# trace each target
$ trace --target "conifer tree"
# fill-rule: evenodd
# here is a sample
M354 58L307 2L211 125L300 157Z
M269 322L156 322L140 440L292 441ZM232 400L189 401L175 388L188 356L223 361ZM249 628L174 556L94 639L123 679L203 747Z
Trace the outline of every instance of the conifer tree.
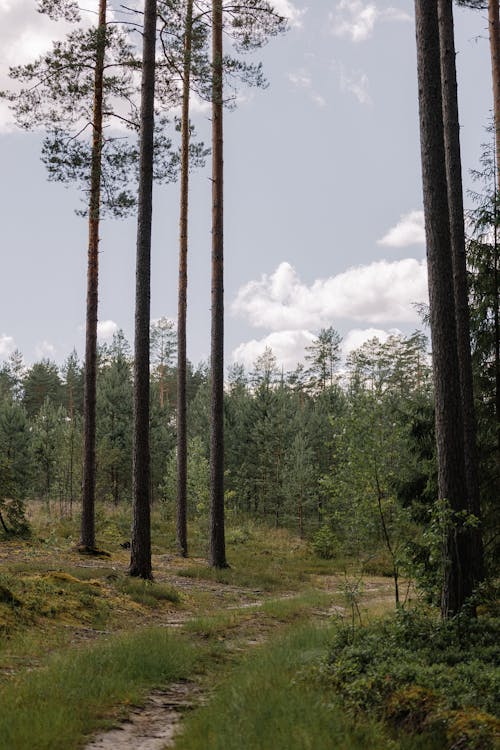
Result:
M454 298L457 330L457 342L464 439L464 455L469 511L479 522L481 518L476 433L476 420L474 402L470 334L469 295L467 276L460 138L454 35L453 7L452 0L439 0L439 21L444 133L452 257ZM482 533L479 526L470 530L472 574L475 586L483 580L484 574Z
M133 456L133 520L131 550L130 575L148 579L152 579L150 509L151 498L150 485L149 417L150 379L150 294L151 260L152 194L154 153L155 56L156 48L156 0L145 0L144 10L143 57L142 69L139 185L137 239L136 294L134 369L134 433Z
M415 0L422 170L429 282L430 316L433 356L439 491L440 499L449 503L453 516L447 532L443 552L444 575L441 610L444 618L460 610L473 591L469 539L463 524L463 514L468 508L464 462L464 445L453 280L452 259L444 135L438 16L438 0Z
M107 23L107 0L99 0L96 27L80 25L70 32L64 41L53 43L53 50L27 65L14 67L10 71L11 78L21 84L22 90L2 93L10 102L19 125L24 128L44 127L46 134L42 149L42 158L48 170L50 180L75 183L82 189L86 206L80 213L88 217L88 240L86 330L84 383L84 436L81 533L80 550L90 552L95 549L96 411L98 289L99 233L101 217L106 213L114 216L124 216L135 209L134 180L138 154L135 138L138 129L135 72L141 67L134 50L120 26ZM158 132L155 144L156 164L155 175L159 181L173 179L177 157L171 153L169 139ZM39 0L39 10L56 20L60 18L76 23L82 20L76 0ZM104 136L104 126L117 122L129 129L134 137L131 141L111 128L111 134Z

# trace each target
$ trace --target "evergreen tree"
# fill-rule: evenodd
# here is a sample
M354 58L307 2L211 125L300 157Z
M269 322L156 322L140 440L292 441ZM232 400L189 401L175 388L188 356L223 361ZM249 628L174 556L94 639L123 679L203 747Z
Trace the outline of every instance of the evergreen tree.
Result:
M150 357L150 298L152 195L154 152L155 53L156 47L156 0L145 0L144 9L143 58L142 72L140 150L140 170L138 212L136 282L135 346L134 355L134 429L133 452L133 516L130 575L148 579L152 578L151 550L150 507L151 499L149 437Z
M310 346L306 347L306 360L310 363L308 371L313 386L322 390L329 386L333 386L334 382L334 371L336 366L340 360L340 350L341 336L331 327L325 329L321 329L316 339Z
M469 538L463 523L463 514L468 508L464 462L463 432L452 268L452 261L443 122L441 74L437 0L415 0L420 122L424 206L426 229L434 381L436 413L436 434L438 461L439 495L450 504L453 515L443 551L445 568L442 597L442 616L446 617L460 610L473 591Z
M97 485L99 492L105 498L110 498L116 506L123 498L129 499L131 495L132 441L132 395L131 362L129 347L122 331L114 334L107 363L100 369L97 385L97 412L99 416L97 451Z
M453 9L452 0L439 0L439 23L444 132L452 256L453 283L457 332L457 344L464 439L464 455L469 511L479 522L481 518L476 431L470 339L469 293L467 281L463 196L458 103L455 56ZM478 585L484 578L483 544L480 525L469 531L471 548L470 553L474 586Z
M25 407L29 417L34 417L39 411L45 402L48 401L56 406L62 404L63 394L62 383L59 375L59 371L56 364L47 359L44 359L39 362L34 363L26 372L22 381L22 387L23 393L22 402Z

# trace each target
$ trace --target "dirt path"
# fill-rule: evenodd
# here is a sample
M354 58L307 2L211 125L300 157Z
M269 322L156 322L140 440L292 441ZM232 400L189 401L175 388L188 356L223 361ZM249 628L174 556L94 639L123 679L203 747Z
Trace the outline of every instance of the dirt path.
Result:
M85 746L85 750L166 750L174 747L176 738L182 729L182 721L185 713L207 702L209 698L205 689L197 682L181 682L170 685L167 689L154 691L143 706L134 708L126 720L117 728L100 734ZM371 604L392 600L392 592L385 582L372 583L366 588L363 604L369 608ZM311 616L320 621L333 616L343 616L346 612L344 607L332 603L328 608L311 610ZM244 644L238 644L237 652L245 651L265 641L269 634L260 633L258 638L244 638ZM231 605L225 610L247 610L251 607L262 604L263 600L243 601L238 605ZM337 590L338 579L333 576L326 587L332 595ZM283 600L293 598L296 594L287 593L274 599ZM183 623L172 622L165 625L172 627Z
M183 714L187 711L202 703L204 696L199 685L192 682L180 682L170 685L165 691L156 690L149 697L144 706L134 708L126 721L117 728L100 734L87 746L85 750L161 750L174 747L175 737L180 727Z

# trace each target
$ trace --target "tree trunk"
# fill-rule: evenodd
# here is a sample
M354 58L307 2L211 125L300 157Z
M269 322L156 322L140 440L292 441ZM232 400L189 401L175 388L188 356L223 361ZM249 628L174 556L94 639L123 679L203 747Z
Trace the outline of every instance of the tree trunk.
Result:
M438 16L438 0L415 0L421 147L422 170L429 285L431 334L432 340L439 497L448 503L452 512L452 522L447 530L443 551L444 565L441 610L444 618L459 611L473 590L467 537L462 532L457 514L467 509L467 498L464 459L463 430L454 295L448 193L443 123Z
M189 184L189 158L190 136L189 108L191 65L193 6L193 0L187 0L184 45L181 151L180 227L179 268L178 313L177 338L178 342L177 391L177 544L180 555L184 557L188 556L187 527L187 437L186 370L186 337L188 226Z
M140 151L138 209L136 288L134 381L134 434L133 457L133 519L131 549L130 575L148 579L152 579L151 550L150 501L149 401L150 397L150 298L152 201L154 138L155 49L156 43L156 0L145 0L144 13L143 56L141 99Z
M100 0L99 4L95 69L94 78L93 127L89 209L89 228L86 319L86 344L84 378L84 440L81 529L80 546L89 552L95 549L95 526L96 410L97 344L98 286L98 257L100 210L101 164L103 114L103 82L106 39L106 0Z
M488 0L488 10L489 34L491 61L494 111L495 139L496 168L497 180L496 190L500 192L500 92L500 31L499 8L499 0Z
M213 0L212 5L212 287L211 300L212 304L211 357L211 429L210 452L211 486L211 519L210 564L215 567L226 567L224 524L224 436L223 413L224 377L223 344L224 326L223 273L223 19L222 0Z
M460 138L452 0L438 0L444 131L452 255L453 279L462 410L464 429L464 458L469 512L479 519L481 518L475 412L473 390L473 379L470 340L469 294L467 276ZM482 533L480 527L468 531L471 548L472 578L476 586L484 577Z

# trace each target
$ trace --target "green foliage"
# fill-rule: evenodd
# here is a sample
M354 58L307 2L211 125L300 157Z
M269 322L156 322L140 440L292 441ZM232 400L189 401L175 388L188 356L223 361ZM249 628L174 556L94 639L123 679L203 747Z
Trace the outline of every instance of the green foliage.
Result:
M495 734L500 726L494 718L498 710L500 682L498 631L499 620L491 615L472 619L465 613L443 623L420 611L399 611L389 620L375 622L355 630L347 626L341 627L334 635L323 670L323 678L340 695L347 706L384 718L396 726L414 732L438 732L444 747L455 747L449 739L455 733L458 717L468 717L464 722L478 722L477 737L481 737L485 744L463 744L463 747L493 747Z
M498 167L496 163L494 129L490 127L491 141L483 147L480 169L472 173L479 186L478 192L472 194L477 206L470 214L467 255L470 295L470 313L472 357L478 435L481 499L486 561L494 570L500 553L498 518L498 498L500 483L500 392L500 353L498 346L500 331L500 300L499 296L500 252L500 196L496 187Z
M50 402L54 406L60 406L62 398L62 385L57 365L46 358L39 362L35 362L32 366L26 373L22 381L23 395L23 404L26 408L27 414L31 417L38 413L46 401Z
M322 559L329 560L334 558L338 549L338 542L337 538L330 527L328 525L324 525L314 534L312 541L312 548L315 554Z
M196 436L188 441L187 493L189 517L208 519L208 514L210 495L210 468L204 443L200 437ZM163 495L165 499L165 509L167 513L171 513L174 505L177 492L176 457L176 451L172 450L169 457L163 487Z

